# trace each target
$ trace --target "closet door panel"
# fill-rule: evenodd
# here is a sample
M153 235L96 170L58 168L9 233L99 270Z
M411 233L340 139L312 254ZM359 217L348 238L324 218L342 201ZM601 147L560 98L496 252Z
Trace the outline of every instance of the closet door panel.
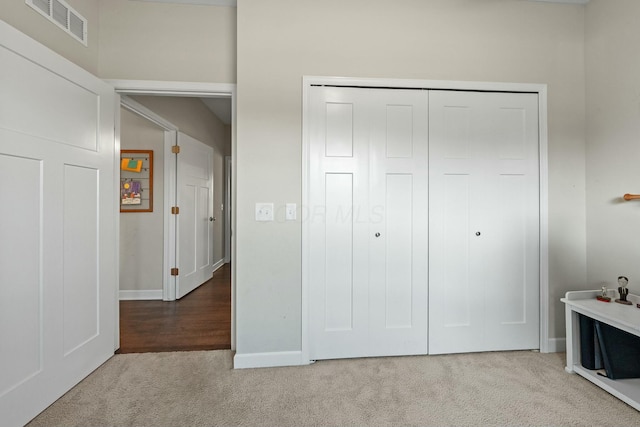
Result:
M527 94L432 91L430 95L430 255L430 307L429 352L433 354L478 351L529 349L538 347L539 263L539 204L537 95ZM452 279L457 273L462 277L464 284Z
M317 359L414 354L425 354L427 350L427 227L428 223L427 128L427 95L422 91L317 87L310 90L312 117L310 128L310 283L310 357Z
M407 90L382 90L371 91L375 99L371 113L370 154L370 203L372 215L370 223L370 306L369 317L371 356L425 354L427 350L427 298L428 278L427 274L428 244L428 144L427 95L425 91Z
M368 292L368 161L367 98L354 89L324 88L312 88L310 95L311 118L310 125L311 142L310 147L310 189L308 221L310 222L309 251L310 255L309 266L310 279L309 288L309 318L310 356L314 359L361 357L368 355L368 313L369 309Z
M326 285L324 298L325 312L325 323L324 327L326 331L345 331L353 329L353 200L353 175L344 173L340 174L325 174L326 227L325 268Z

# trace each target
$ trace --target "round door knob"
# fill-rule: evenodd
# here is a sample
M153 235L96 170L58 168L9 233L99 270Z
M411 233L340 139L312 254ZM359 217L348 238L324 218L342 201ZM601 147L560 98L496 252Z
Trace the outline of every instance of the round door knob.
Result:
M375 237L380 237L381 234L378 232L376 232L375 235Z
M214 217L209 217L209 221L213 222L215 219Z
M479 231L475 233L476 236L480 236L481 235L481 231L480 233Z

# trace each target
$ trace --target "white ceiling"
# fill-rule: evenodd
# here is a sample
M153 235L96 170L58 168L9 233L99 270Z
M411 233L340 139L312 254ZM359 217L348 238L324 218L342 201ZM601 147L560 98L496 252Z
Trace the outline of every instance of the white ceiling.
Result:
M552 3L558 3L577 4L586 4L591 0L528 0L531 1L545 2Z
M237 0L134 0L137 1L141 1L156 2L167 3L188 4L207 5L222 6L226 6L237 7Z
M205 5L224 6L237 7L237 0L135 0L139 1L160 2L167 3L192 4ZM589 0L528 0L533 1L553 3L583 4L589 3Z

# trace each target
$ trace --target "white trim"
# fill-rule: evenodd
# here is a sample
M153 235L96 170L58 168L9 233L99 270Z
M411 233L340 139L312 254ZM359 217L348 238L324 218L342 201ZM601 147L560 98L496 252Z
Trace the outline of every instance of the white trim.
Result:
M444 81L405 79L391 79L303 76L302 85L302 206L309 206L310 165L309 152L308 105L309 89L312 85L351 86L376 88L383 87L426 89L520 92L537 93L539 101L539 117L540 211L540 307L540 329L539 344L541 352L549 352L561 343L549 341L549 307L548 216L548 143L547 84L458 81ZM310 222L302 220L302 274L301 303L301 357L305 360L309 360L309 321L308 317L309 309L308 291L309 283L309 248Z
M132 95L138 94L145 95L179 96L186 97L230 97L235 98L236 88L236 84L220 83L207 83L185 82L140 80L105 79L105 81L115 87L117 92Z
M449 90L487 91L494 92L498 91L507 92L522 92L539 93L543 88L547 88L545 84L525 83L487 82L464 81L401 79L354 78L348 77L333 77L311 76L303 76L303 89L311 85L350 86L356 86L376 88L394 87L393 88Z
M225 262L224 258L223 258L213 264L213 272L214 272L221 268L225 263Z
M232 123L231 127L232 149L231 160L232 164L231 185L231 276L232 280L231 299L231 350L236 350L236 326L237 322L236 315L236 269L236 248L237 202L236 187L237 189L237 148L236 131L237 127L236 104L236 90L234 86L231 99L232 107Z
M163 289L163 301L174 301L176 298L176 287L177 277L171 275L171 268L176 267L177 258L176 255L176 223L177 219L175 215L170 214L172 206L175 206L176 196L176 156L172 151L172 147L177 144L177 139L178 129L173 130L164 131L164 207L163 225L165 238L164 243Z
M549 256L549 213L548 205L549 193L548 178L549 174L548 161L548 131L547 88L546 84L541 86L538 92L539 110L539 189L540 196L539 205L539 234L540 232L539 241L540 248L539 263L539 275L540 287L539 291L540 303L539 311L540 341L540 351L544 353L551 352L549 344Z
M313 363L302 358L302 352L298 351L289 351L287 352L253 353L241 354L236 353L233 360L234 369L256 368L271 367L292 366L307 365Z
M202 97L230 97L232 106L232 182L236 182L237 166L236 115L236 99L237 89L236 84L226 83L173 82L169 81L132 80L108 79L104 81L114 86L117 93L124 94L156 95L167 96ZM231 272L231 349L236 350L236 277L235 264L233 262ZM235 241L236 211L236 201L235 186L232 185L231 201L232 207L232 259L235 259L236 245Z
M549 338L547 342L547 349L546 353L552 353L565 352L566 350L566 338Z
M163 290L119 290L119 300L163 300Z
M310 268L309 264L310 252L310 224L302 215L301 246L301 356L303 360L310 360L309 329L309 299L308 297L310 276L309 273ZM310 206L309 200L310 190L310 144L309 127L307 122L309 97L309 90L315 79L310 77L303 76L302 101L302 146L301 189L302 193L301 200L301 206L306 207Z
M115 241L114 268L116 272L116 286L114 291L116 303L114 306L115 313L114 314L115 325L114 336L114 352L120 348L120 308L117 302L119 299L119 291L120 283L119 279L120 265L120 204L119 199L114 205L113 213L115 220ZM121 118L120 109L122 97L116 92L114 110L115 110L114 121L114 177L114 189L120 188L120 156L121 144L120 140L121 126Z
M232 161L231 156L224 156L224 163L225 167L224 174L225 178L224 187L224 223L225 235L224 239L225 255L224 259L225 263L230 263L232 258L231 253L231 195L232 181L231 177L232 171Z

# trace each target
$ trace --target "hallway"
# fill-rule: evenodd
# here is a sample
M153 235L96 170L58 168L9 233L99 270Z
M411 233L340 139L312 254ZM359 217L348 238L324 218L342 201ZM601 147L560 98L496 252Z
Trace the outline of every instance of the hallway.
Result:
M117 353L130 353L208 350L231 349L231 271L230 264L225 264L213 273L211 279L178 301L150 301L130 300L120 301L120 348Z

